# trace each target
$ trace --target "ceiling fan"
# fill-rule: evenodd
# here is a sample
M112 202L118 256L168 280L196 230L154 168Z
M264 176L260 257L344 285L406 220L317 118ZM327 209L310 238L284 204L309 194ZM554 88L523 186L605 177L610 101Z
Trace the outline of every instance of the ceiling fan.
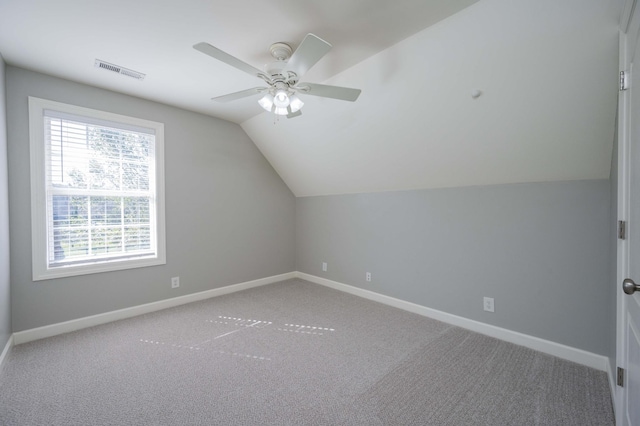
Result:
M362 90L350 88L312 83L300 82L300 78L326 54L332 46L327 42L309 32L305 37L300 45L294 52L288 44L280 42L270 45L270 52L276 61L266 65L264 72L205 42L197 43L193 47L197 50L238 69L261 79L266 83L268 87L257 87L213 98L217 102L227 102L258 94L265 94L258 102L265 110L292 118L302 114L301 110L303 103L296 94L305 94L354 102L360 94Z

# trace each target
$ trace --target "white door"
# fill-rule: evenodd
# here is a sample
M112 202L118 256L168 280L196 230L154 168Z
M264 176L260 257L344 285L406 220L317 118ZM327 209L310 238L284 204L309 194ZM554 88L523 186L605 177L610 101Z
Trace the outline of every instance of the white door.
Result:
M618 303L617 362L619 367L624 368L624 387L617 387L616 404L616 412L617 426L640 426L640 286L633 294L626 294L623 290L623 279L626 283L627 291L632 292L635 288L633 281L640 284L640 44L638 40L640 24L640 4L635 5L636 0L627 0L621 21L620 54L621 69L627 71L628 79L627 83L628 89L621 92L619 107L619 147L618 178L619 191L618 218L627 221L627 240L619 240L618 251Z

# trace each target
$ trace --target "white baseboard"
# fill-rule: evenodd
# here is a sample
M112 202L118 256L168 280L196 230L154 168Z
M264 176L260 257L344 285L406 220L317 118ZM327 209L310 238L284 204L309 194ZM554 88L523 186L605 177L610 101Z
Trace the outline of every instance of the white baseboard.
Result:
M9 353L13 345L14 340L13 335L10 335L8 340L1 354L0 355L0 371L2 371L2 368L4 364L5 360Z
M91 316L22 331L13 333L13 343L16 345L73 331L144 314L189 303L269 284L297 277L296 272L291 272L283 274L241 283L173 298Z
M605 372L610 370L608 358L604 356L543 339L495 326L462 317L377 293L334 281L297 271L296 277L361 297L454 325L463 328L535 350L567 360Z

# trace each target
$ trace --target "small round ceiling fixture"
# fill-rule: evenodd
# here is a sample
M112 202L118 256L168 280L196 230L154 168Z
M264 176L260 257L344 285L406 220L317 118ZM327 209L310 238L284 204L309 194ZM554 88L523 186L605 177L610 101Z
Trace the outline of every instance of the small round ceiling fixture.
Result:
M284 61L288 60L291 56L293 51L291 47L287 44L282 42L275 42L270 47L270 53L276 60L280 61Z

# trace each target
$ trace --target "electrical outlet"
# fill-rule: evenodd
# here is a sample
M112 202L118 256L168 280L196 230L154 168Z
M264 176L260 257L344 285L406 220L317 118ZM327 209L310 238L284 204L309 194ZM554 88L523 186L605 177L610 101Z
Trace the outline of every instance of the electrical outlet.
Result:
M484 303L483 301L484 307L484 311L493 312L495 312L494 307L494 298L486 297L484 297Z
M366 272L366 280L367 282L371 282L372 281L372 277L370 272Z
M171 288L178 288L180 285L180 278L178 277L172 277L171 280Z
M322 265L322 271L326 272L328 270L328 266L326 262L323 262Z

